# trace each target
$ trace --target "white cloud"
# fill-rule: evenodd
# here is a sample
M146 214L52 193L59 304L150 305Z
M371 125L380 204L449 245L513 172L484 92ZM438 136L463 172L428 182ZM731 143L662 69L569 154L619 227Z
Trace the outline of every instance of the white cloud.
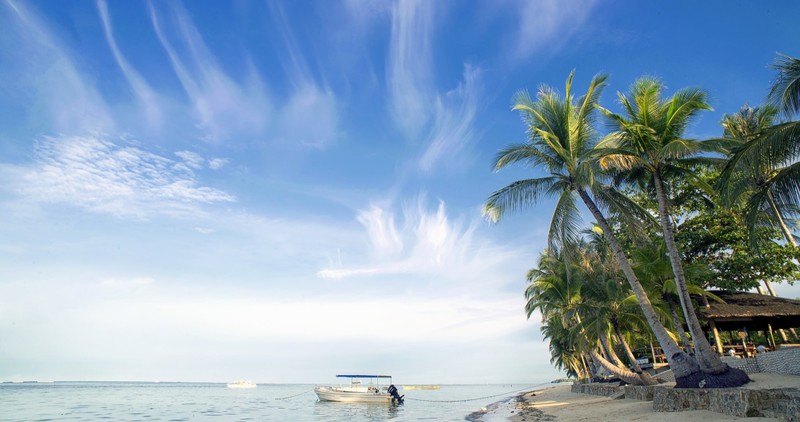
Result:
M27 199L43 203L64 203L94 212L110 214L121 217L148 218L155 215L187 215L201 212L201 205L234 201L234 197L228 193L208 187L198 186L193 174L185 166L176 166L177 162L125 143L118 145L102 137L94 136L76 137L45 137L35 142L34 162L27 166L17 169L17 176L10 179L15 186Z
M415 137L430 118L431 89L431 44L434 2L426 1L400 1L395 4L392 13L391 43L389 50L389 61L387 69L390 109L396 122L410 137Z
M11 12L11 19L0 21L7 23L0 38L0 46L4 54L3 71L8 72L0 81L0 86L5 92L14 93L21 92L21 101L30 113L30 120L40 127L45 127L58 132L83 132L89 130L111 130L115 125L108 107L96 88L85 80L88 79L76 65L67 48L58 42L58 36L51 33L48 27L21 4L13 1L3 3Z
M321 149L333 144L338 137L337 129L339 120L339 113L337 109L336 99L333 93L329 91L324 91L310 83L304 83L304 85L293 93L286 104L281 108L277 125L277 136L284 142L300 146Z
M317 272L318 277L330 279L342 279L378 275L384 276L416 274L421 277L436 279L442 289L446 289L458 282L462 285L488 283L490 279L501 278L487 275L487 271L503 262L521 258L517 253L474 239L475 222L467 225L450 220L443 201L433 210L426 209L424 195L404 207L402 225L398 227L393 214L388 210L374 205L368 210L359 212L358 217L367 235L369 247L365 252L345 251L345 256L358 256L364 262L358 263L336 260L328 267Z
M390 254L399 253L403 248L403 243L398 233L393 215L376 206L372 206L369 210L359 212L357 219L365 228L374 251L379 254Z
M206 160L198 154L190 151L179 151L174 154L182 159L186 166L190 168L195 170L203 168Z
M452 90L441 95L432 84L432 37L434 18L434 2L405 1L396 3L393 9L392 33L387 74L391 113L396 123L412 141L416 141L422 132L427 132L416 167L426 172L435 169L439 163L445 159L450 163L459 162L457 155L473 140L473 128L480 92L480 69L466 64L462 81Z
M209 167L210 169L214 170L218 170L224 167L230 161L229 159L219 158L213 158L208 161Z
M274 22L283 37L286 56L282 63L289 81L290 92L286 101L280 108L276 131L280 140L287 143L304 147L322 149L334 143L339 138L339 116L337 100L333 91L317 83L314 79L293 31L293 27L286 17L280 3L270 1L269 6Z
M114 288L122 288L129 287L144 286L154 284L156 280L151 277L135 277L126 279L115 278L111 278L105 279L100 282L102 286Z
M154 91L127 60L120 50L113 35L112 23L105 0L97 0L97 7L102 20L105 37L115 59L141 105L145 116L148 122L152 125L157 127L162 124L163 119L159 104L159 99Z
M436 103L435 118L427 148L420 159L419 166L426 171L433 170L438 162L444 159L451 161L459 161L454 159L462 149L472 141L474 135L472 127L475 118L479 96L479 85L480 71L470 66L465 66L464 81L455 89L447 93L444 98L438 97Z
M199 127L204 133L205 139L212 142L221 142L230 140L234 135L241 133L259 133L267 127L272 111L272 107L261 82L254 72L250 72L249 80L241 85L237 83L227 75L217 63L215 58L206 46L201 35L192 23L188 14L178 6L174 7L175 20L180 39L188 51L188 61L183 58L167 37L159 17L153 5L149 4L151 21L157 36L166 52L177 75L192 104ZM187 61L195 65L191 69Z
M539 0L535 1L516 1L516 14L519 18L517 35L515 35L516 45L514 54L519 59L527 59L538 53L551 54L569 41L574 34L581 30L593 10L597 0L592 0L576 2L565 2L557 0Z

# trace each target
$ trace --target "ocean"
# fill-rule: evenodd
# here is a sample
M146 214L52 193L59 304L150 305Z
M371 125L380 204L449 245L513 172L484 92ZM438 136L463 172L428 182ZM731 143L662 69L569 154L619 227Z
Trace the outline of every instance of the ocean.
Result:
M110 382L56 382L52 383L0 383L0 422L37 421L237 421L343 421L352 422L375 421L463 421L467 415L491 404L546 384L464 385L442 385L436 390L399 390L405 396L406 402L399 406L353 403L319 402L313 391L313 385L295 384L260 384L254 389L231 389L220 383L164 383Z

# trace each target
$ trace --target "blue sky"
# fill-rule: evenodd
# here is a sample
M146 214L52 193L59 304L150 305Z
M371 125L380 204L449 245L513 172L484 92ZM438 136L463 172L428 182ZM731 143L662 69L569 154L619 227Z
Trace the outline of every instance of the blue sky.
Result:
M347 371L392 373L398 382L431 383L533 382L557 377L534 318L527 322L523 311L525 275L542 249L552 207L547 203L491 226L480 216L480 206L491 191L532 173L525 168L493 173L489 166L497 149L525 138L524 128L509 106L515 92L545 83L560 88L573 68L579 92L598 71L612 75L602 103L614 109L614 97L641 75L658 75L671 90L692 85L707 89L713 106L690 129L690 137L718 136L720 116L763 101L774 74L769 66L778 52L798 57L798 2L478 1L204 1L3 1L0 5L0 303L0 380L132 380L320 382ZM800 297L800 287L778 286L783 295Z

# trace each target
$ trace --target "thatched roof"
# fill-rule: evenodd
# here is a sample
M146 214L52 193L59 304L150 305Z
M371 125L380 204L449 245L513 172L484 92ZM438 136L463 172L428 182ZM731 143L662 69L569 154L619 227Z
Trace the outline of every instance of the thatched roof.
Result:
M744 328L753 329L765 329L768 323L774 329L800 327L800 300L796 300L778 297L742 292L711 291L726 302L724 303L710 302L710 308L700 306L699 314L706 319L714 320L718 327L723 330L736 330Z

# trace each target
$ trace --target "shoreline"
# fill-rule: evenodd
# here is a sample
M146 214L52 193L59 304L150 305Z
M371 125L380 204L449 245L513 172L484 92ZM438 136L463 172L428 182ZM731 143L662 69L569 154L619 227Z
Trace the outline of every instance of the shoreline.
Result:
M706 410L697 410L674 412L657 412L653 410L653 402L628 399L618 399L571 392L571 384L564 383L521 393L501 401L493 403L469 415L465 419L474 422L496 422L503 421L520 422L543 421L568 421L625 420L671 422L687 421L692 422L717 422L746 419ZM800 376L766 373L750 374L752 381L741 389L800 388ZM762 417L748 417L747 421L757 422L764 421L776 421L781 419Z

